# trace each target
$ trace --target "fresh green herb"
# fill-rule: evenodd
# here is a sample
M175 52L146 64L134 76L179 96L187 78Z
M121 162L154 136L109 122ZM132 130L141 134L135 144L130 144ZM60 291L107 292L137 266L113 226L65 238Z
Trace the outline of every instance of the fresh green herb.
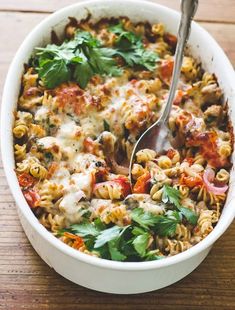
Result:
M37 51L32 63L37 66L38 73L46 87L53 88L64 82L71 80L78 82L81 88L85 88L91 77L97 74L101 75L118 76L122 74L122 69L118 67L114 57L117 56L121 57L129 67L139 66L151 71L155 69L158 57L156 53L145 49L142 42L141 37L131 32L124 30L121 24L110 27L110 31L114 32L117 37L114 48L107 48L102 46L100 41L91 35L91 33L84 31L77 31L73 39L68 41L64 41L62 45L49 44L44 48L36 48Z
M190 224L195 225L196 225L198 218L198 217L195 212L189 209L182 206L180 201L181 199L180 193L179 190L175 189L172 187L168 185L164 185L163 190L162 201L165 203L170 203L174 205L187 220Z
M108 29L112 32L117 35L117 38L115 43L117 47L123 50L125 50L132 49L134 44L140 47L142 46L141 38L142 37L138 36L132 32L126 31L121 23L118 24L113 26L112 26Z
M133 242L132 242L135 249L140 256L140 257L144 257L146 253L146 250L148 246L148 242L150 237L150 234L146 232L142 233L144 234L141 234L134 238Z
M48 88L52 88L57 85L61 83L69 80L71 76L69 68L67 66L65 61L61 59L56 59L52 60L48 60L47 62L44 62L39 71L39 76L45 83L45 84Z
M145 260L147 261L158 260L165 258L166 257L162 255L158 255L159 253L159 251L157 250L151 250L153 251L148 251L145 256Z
M129 225L122 227L115 225L111 227L106 225L98 218L92 223L85 221L80 224L73 224L68 228L59 231L58 235L62 236L65 231L70 232L83 238L87 248L92 252L97 252L103 258L121 261L134 261L159 259L158 255L154 252L150 252L148 249L151 235L156 233L162 236L172 236L175 232L177 223L181 221L180 213L176 211L168 211L165 216L160 216L147 212L140 208L138 208L131 211L132 223Z
M117 38L115 42L115 55L121 56L127 65L131 67L136 66L143 67L152 72L156 67L156 62L159 56L155 52L146 50L144 47L140 36L138 36L132 32L126 31L123 27L121 23L116 25L109 28L110 31L116 34Z
M161 236L172 236L174 235L176 230L177 224L181 222L182 219L180 213L176 211L170 211L170 210L163 216L158 216L158 220L157 220L156 224L153 229L154 229L155 233L156 233Z
M110 133L110 126L108 122L104 119L103 122L104 129L105 131L109 131Z
M179 209L182 214L187 220L190 224L195 225L197 224L198 217L196 213L190 209L189 208L181 207L179 208L181 209Z
M131 217L133 221L139 224L142 228L147 229L150 227L154 226L154 225L156 222L156 216L155 216L149 212L143 212L145 211L141 208L135 208L137 209L133 209L131 213Z
M120 237L122 233L128 226L122 227L116 226L114 226L112 227L102 231L97 237L94 247L94 248L98 248L103 246L103 245Z
M150 228L158 234L162 236L172 236L175 232L177 223L180 223L181 219L179 212L176 211L172 212L168 211L164 216L162 215L155 215L149 212L144 212L144 210L140 208L136 208L138 209L134 209L131 213L132 220L137 223L143 228L146 229L150 229Z
M101 231L101 230L105 230L106 229L106 225L102 222L100 218L98 218L94 220L94 224L97 229Z
M168 185L164 185L163 190L162 201L165 203L170 203L174 205L178 208L180 208L181 207L180 200L181 199L180 192L176 189Z
M39 76L43 81L46 87L52 88L71 79L77 81L82 88L85 88L91 77L96 74L115 76L121 75L122 71L117 65L115 60L112 58L113 54L110 49L102 47L99 41L88 32L82 31L78 31L75 33L74 40L66 41L61 45L50 44L43 48L37 48L36 56L38 59L38 70Z
M117 248L119 248L119 244L120 238L119 240L118 238L108 242L108 247L110 254L112 260L118 261L122 261L126 260L127 256L120 252L121 251Z
M75 234L81 237L96 237L99 235L100 231L100 229L94 224L96 223L84 222L86 223L78 224L74 224L70 226L70 228L73 234Z

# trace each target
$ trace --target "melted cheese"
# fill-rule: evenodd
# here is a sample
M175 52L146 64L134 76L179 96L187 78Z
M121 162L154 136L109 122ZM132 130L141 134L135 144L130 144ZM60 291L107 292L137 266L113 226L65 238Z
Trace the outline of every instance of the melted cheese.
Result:
M38 108L35 114L35 121L39 122L43 122L44 119L45 121L50 113L50 109L49 111L48 107L44 106L40 106L42 107Z
M66 194L64 196L60 202L59 207L60 211L64 214L68 224L78 223L82 221L83 217L83 215L87 212L87 208L90 206L87 203L83 202L79 202L81 198L82 193L79 192L76 187L70 186L70 191Z
M94 179L91 173L87 174L83 173L76 173L71 176L71 182L76 186L74 187L78 188L84 192L87 198L90 198L92 190L93 185L93 181Z

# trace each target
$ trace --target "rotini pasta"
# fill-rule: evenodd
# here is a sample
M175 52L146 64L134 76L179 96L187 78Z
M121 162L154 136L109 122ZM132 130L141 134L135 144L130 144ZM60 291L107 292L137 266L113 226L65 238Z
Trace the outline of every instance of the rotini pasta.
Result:
M15 144L14 146L15 150L14 152L16 161L19 162L23 161L25 159L26 155L26 146L24 143L23 145Z

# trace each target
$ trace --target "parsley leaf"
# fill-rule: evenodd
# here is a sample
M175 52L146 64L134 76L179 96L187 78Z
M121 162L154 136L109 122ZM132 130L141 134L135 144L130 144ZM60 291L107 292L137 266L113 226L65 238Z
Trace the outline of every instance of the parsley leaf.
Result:
M154 225L156 222L156 216L149 212L143 212L145 211L141 208L137 208L132 210L131 215L132 220L137 223L142 227L145 229L147 229L150 227L154 226Z
M89 61L89 63L95 74L96 73L102 75L117 76L121 75L122 71L121 69L117 67L116 61L109 56L107 55L110 53L106 53L106 49L104 48L101 49L95 48L91 50L90 50L88 55Z
M79 236L84 240L86 246L89 251L98 253L101 258L110 259L118 261L135 261L160 259L163 257L158 255L160 250L149 250L149 239L155 234L162 236L171 236L175 234L176 224L181 222L182 218L181 212L176 211L168 211L163 215L157 215L147 212L140 208L136 208L131 211L132 224L122 227L115 225L111 227L107 227L98 217L93 223L86 221L80 224L73 224L68 228L60 230L57 236L61 236L65 232L70 232Z
M165 203L171 203L177 207L177 208L181 213L187 220L190 224L195 225L197 224L198 217L195 212L191 210L188 208L183 207L180 202L181 198L179 190L175 189L172 187L168 185L164 185L163 190L162 201Z
M144 257L145 261L159 260L165 258L165 256L161 255L157 255L159 251L157 250L151 250L153 251L148 251Z
M70 78L70 72L66 65L65 61L62 59L56 59L54 60L49 60L43 64L43 65L39 71L39 76L44 82L46 87L51 88L52 88L61 83L69 80Z
M180 192L172 187L168 185L164 185L163 190L162 201L165 203L171 203L177 207L178 208L180 208L181 207L180 200L181 199Z
M156 224L153 229L155 232L161 236L172 236L174 235L176 230L177 224L181 222L181 218L179 213L176 211L169 211L164 215L166 216L158 216L158 220L156 223Z
M134 238L133 243L134 247L138 254L142 257L145 255L148 244L149 238L150 238L150 234L146 232L142 234L141 234Z
M149 212L144 212L144 210L140 208L136 208L138 209L134 209L131 213L132 220L140 225L142 228L147 229L151 228L154 231L158 234L162 236L170 236L174 234L176 229L176 225L181 221L181 218L179 212L175 211L171 212L172 211L168 211L165 215L155 215Z
M133 45L142 45L141 38L142 37L138 36L132 32L126 31L124 29L121 23L117 24L117 25L109 27L109 30L115 34L117 35L116 44L117 47L121 49L129 49L133 47Z
M156 53L145 49L142 42L141 37L132 32L123 30L123 25L119 24L109 28L109 30L115 33L117 37L114 48L107 48L102 46L99 40L92 36L90 32L82 31L77 30L72 40L64 41L62 45L50 44L43 48L36 48L36 57L33 62L38 64L37 70L40 77L47 88L53 88L64 82L71 80L78 82L81 88L85 88L92 77L97 74L101 75L118 76L122 75L122 69L118 66L114 57L119 56L124 60L127 66L133 67L135 66L144 68L151 71L155 69L158 57Z
M71 42L75 42L76 46L76 47L84 45L84 46L91 47L96 47L100 46L100 42L94 37L92 36L90 32L82 31L77 30L75 33L74 40L70 41Z
M137 36L135 33L127 31L123 28L122 24L118 24L109 28L110 31L116 34L117 38L115 42L116 54L117 55L123 58L127 65L131 67L136 66L144 67L148 70L153 71L156 67L156 62L159 56L155 52L146 50L144 47L140 36Z
M97 237L94 246L94 248L98 248L103 246L105 244L121 236L121 233L129 226L122 227L116 226L114 226L112 227L102 231Z
M108 241L108 246L112 261L113 260L120 261L124 261L127 257L126 255L122 254L118 248L119 239L118 238L113 240L109 242Z
M85 88L88 83L93 75L93 71L89 64L87 60L85 60L81 63L78 63L75 68L74 73L74 78L79 84L81 88Z
M182 207L179 208L180 211L188 221L190 224L195 225L197 224L198 216L195 212L188 208Z
M74 224L70 226L71 232L81 237L85 237L90 236L95 237L99 235L100 231L95 225L94 223L84 222L86 223L78 224Z

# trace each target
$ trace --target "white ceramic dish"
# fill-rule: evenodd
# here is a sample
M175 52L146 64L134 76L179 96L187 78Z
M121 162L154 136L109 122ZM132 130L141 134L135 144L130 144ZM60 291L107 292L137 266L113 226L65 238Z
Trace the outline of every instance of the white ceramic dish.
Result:
M78 19L86 17L89 11L96 20L103 17L116 16L127 16L134 21L143 21L147 20L151 23L161 21L166 25L169 32L176 34L180 14L165 7L148 2L127 0L117 0L113 1L99 0L81 2L63 9L51 15L39 24L26 38L17 52L9 69L3 93L1 123L2 158L7 179L13 195L17 203L20 220L27 236L34 248L45 262L63 276L76 283L89 288L104 292L125 294L147 292L167 286L181 279L195 269L207 255L213 244L224 232L233 220L235 213L235 190L233 186L235 179L235 174L232 170L230 188L227 201L218 224L209 236L192 248L178 255L158 261L131 263L115 262L92 257L74 250L57 239L40 224L28 206L18 184L14 169L14 162L12 137L13 111L15 110L23 71L23 64L27 62L34 48L49 42L50 33L53 28L58 34L62 34L65 25L68 21L69 15ZM235 127L235 76L232 66L222 50L214 40L205 30L193 22L189 43L193 55L201 60L204 68L215 73L224 92L226 100L228 99L230 116Z

